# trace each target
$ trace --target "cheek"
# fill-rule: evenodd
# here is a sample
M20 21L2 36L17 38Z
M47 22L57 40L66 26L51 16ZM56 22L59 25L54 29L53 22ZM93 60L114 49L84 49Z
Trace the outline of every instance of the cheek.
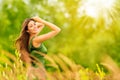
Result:
M29 31L33 30L33 27L29 27L28 29Z
M29 29L26 31L31 32L34 30L32 28L27 28Z

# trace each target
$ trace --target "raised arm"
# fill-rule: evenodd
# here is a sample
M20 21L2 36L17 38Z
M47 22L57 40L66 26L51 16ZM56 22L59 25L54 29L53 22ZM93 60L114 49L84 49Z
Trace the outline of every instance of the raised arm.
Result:
M54 24L44 20L38 17L33 17L34 20L38 22L42 23L50 28L52 31L48 32L48 33L37 36L34 38L34 42L39 44L40 43L53 37L58 34L61 30L61 29Z

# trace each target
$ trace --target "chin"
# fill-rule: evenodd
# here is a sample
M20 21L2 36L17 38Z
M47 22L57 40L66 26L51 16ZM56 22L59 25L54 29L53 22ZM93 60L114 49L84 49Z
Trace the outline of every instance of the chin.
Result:
M39 32L33 32L33 34L39 34Z

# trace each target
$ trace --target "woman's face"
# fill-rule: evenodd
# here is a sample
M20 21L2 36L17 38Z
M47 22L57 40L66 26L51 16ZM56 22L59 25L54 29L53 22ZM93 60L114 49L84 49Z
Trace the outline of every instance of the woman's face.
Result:
M44 25L43 23L36 22L31 20L28 24L28 28L27 32L30 34L39 34L39 32L43 29Z

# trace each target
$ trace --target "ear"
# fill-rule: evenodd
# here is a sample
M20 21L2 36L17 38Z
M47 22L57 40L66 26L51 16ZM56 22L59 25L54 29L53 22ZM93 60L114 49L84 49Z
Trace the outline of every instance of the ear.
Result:
M26 32L30 33L29 32L28 29Z

